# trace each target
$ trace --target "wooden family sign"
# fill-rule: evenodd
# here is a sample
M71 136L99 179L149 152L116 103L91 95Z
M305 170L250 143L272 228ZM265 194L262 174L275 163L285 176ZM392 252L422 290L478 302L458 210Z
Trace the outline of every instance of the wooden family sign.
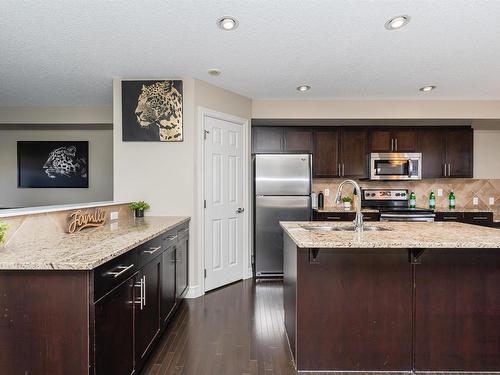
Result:
M99 208L97 208L91 211L89 210L78 210L72 213L68 217L68 233L74 233L79 231L85 228L92 227L97 227L105 224L106 220L106 211Z

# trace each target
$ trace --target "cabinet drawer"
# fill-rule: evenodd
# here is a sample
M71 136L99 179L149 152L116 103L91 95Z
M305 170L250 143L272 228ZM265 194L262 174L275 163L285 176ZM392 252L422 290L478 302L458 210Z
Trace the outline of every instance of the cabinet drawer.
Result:
M162 237L158 236L146 242L138 247L137 250L139 260L139 265L142 266L148 263L163 252L167 248L162 245Z
M464 217L464 216L463 212L436 212L435 215L435 221L462 221Z
M472 224L487 226L491 226L493 223L493 213L491 212L481 212L477 213L471 212L468 212L464 213L464 222Z
M182 239L188 236L189 234L189 229L188 225L184 225L186 226L182 226L178 227L177 232L178 240Z
M377 212L370 212L368 213L363 213L363 220L366 221L379 221L379 213Z
M178 237L177 230L175 229L169 231L161 235L162 247L165 249L167 249L173 245L175 245L177 241Z
M137 253L135 249L134 249L98 267L93 271L94 287L94 301L96 301L120 284L129 278L139 269L139 265Z

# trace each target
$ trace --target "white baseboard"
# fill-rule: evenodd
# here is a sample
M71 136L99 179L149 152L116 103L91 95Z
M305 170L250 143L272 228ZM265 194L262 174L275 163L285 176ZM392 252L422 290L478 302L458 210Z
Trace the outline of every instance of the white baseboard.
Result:
M249 267L246 274L244 275L244 279L249 279L253 277L253 272L252 267Z
M194 285L196 286L190 286L186 295L185 298L189 299L196 298L197 298L203 295L204 294L199 285Z

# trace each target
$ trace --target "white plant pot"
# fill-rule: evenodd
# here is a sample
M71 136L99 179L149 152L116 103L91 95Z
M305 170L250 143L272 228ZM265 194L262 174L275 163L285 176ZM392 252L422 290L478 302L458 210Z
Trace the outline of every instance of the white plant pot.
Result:
M346 210L350 210L351 208L351 202L343 202L344 207Z

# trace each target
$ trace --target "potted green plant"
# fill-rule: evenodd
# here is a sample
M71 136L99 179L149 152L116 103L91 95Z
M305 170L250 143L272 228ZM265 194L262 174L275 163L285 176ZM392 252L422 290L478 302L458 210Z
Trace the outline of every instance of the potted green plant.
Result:
M3 243L5 235L7 231L8 227L9 226L5 223L0 222L0 246Z
M144 217L144 211L150 209L150 205L147 202L143 201L139 201L137 202L133 202L130 204L130 208L135 212L135 217L140 218Z
M342 197L342 201L345 209L349 210L350 209L351 209L352 198L347 196L346 197Z

